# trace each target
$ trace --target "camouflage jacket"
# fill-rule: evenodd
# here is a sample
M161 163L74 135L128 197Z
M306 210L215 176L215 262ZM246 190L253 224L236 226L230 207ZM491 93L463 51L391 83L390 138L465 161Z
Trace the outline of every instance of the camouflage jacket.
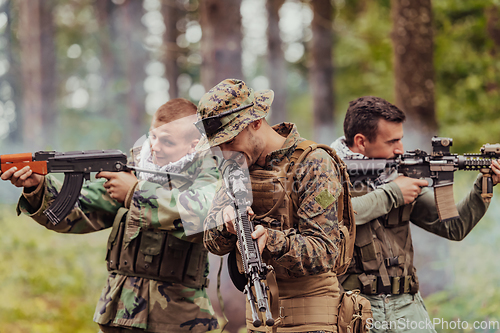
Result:
M140 277L127 276L114 273L110 273L97 305L93 321L104 325L139 328L149 332L204 332L217 328L217 321L205 288L199 289L188 288L180 284L164 282ZM212 159L205 156L196 159L185 167L181 173L192 179L193 183L189 191L181 191L164 187L158 184L139 180L134 189L129 210L126 217L126 229L129 237L137 236L142 229L157 229L166 230L178 238L201 242L201 237L186 237L181 220L181 214L183 219L188 215L193 226L201 224L214 195L218 176L216 165ZM58 195L62 184L54 177L49 174L36 190L30 193L23 193L18 204L18 212L27 214L40 224L57 232L82 234L110 228L118 211L123 205L112 199L103 186L103 181L96 181L85 184L75 207L65 219L55 226L42 213ZM208 276L208 259L205 268L205 277Z
M317 149L308 155L298 168L294 180L298 183L299 193L299 204L297 214L300 221L291 221L299 227L282 230L268 229L268 237L266 246L263 253L263 259L270 258L276 264L283 266L287 272L287 276L277 276L277 278L299 277L318 274L330 271L334 266L338 253L338 245L340 241L336 202L341 191L341 187L332 158L323 149ZM213 204L205 221L204 245L209 251L218 255L223 255L229 252L236 246L236 236L228 232L222 222L222 209L231 203L222 188L217 191ZM298 143L303 141L294 125L289 123L283 123L273 126L274 130L286 138L282 148L270 153L266 158L265 169L270 168L284 159L289 159L295 150ZM328 190L327 200L321 200L325 195Z

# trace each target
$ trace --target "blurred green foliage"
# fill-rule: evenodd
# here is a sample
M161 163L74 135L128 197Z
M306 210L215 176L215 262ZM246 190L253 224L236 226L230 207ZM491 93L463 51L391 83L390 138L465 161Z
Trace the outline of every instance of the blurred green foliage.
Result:
M483 143L500 143L500 45L495 45L487 30L488 18L495 12L500 16L500 2L495 0L476 0L472 1L450 0L433 1L435 41L436 114L439 126L439 135L454 138L453 153L477 152ZM393 55L390 35L392 27L389 1L337 1L334 25L335 41L334 57L335 73L335 115L337 133L342 133L343 117L350 101L364 95L375 95L394 102L394 81L392 67ZM303 90L289 94L291 121L300 123L301 134L306 137L313 132L311 115L304 115L305 111L311 109L312 102L307 91ZM289 86L296 81L296 75L289 76ZM496 29L500 29L498 22Z
M478 224L465 239L459 242L447 242L449 257L446 263L451 263L451 272L452 280L446 285L445 289L425 297L425 303L431 319L450 322L464 321L469 325L469 329L451 329L451 324L446 330L446 326L438 325L434 328L439 332L498 332L500 328L500 291L498 287L500 279L500 267L498 263L498 255L500 240L500 229L497 225L500 212L500 192L498 186L494 191L494 197L486 214ZM458 172L455 179L454 190L455 198L458 203L468 192L472 183L477 175L474 173ZM474 330L473 326L476 321L481 323L493 321L497 328Z
M2 230L0 237L0 294L2 298L0 305L0 333L83 333L98 332L98 327L92 320L95 307L107 275L104 258L108 233L102 232L89 235L80 235L58 234L42 227L26 216L16 217L15 207L11 205L0 205L0 226Z
M500 11L498 1L476 0L472 1L442 0L434 3L434 15L436 31L435 43L436 89L436 107L440 130L440 135L454 137L456 149L461 152L477 150L483 143L493 143L500 142L500 76L500 59L497 54L500 50L500 44L496 46L488 32L488 20L494 12L498 17ZM496 28L500 27L497 21Z

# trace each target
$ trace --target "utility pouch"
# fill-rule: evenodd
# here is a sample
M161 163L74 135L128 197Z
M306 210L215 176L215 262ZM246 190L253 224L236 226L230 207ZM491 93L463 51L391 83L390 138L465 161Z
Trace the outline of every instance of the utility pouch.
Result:
M161 231L145 230L141 232L141 239L136 264L136 273L141 274L157 276L161 265L162 257L161 258L162 251L167 234L166 231Z
M354 250L358 252L360 261L362 265L363 271L377 271L382 263L380 259L381 255L377 255L377 249L375 245L375 241L373 237L371 227L369 224L358 226L357 234L355 241L356 248Z
M204 247L204 245L200 243L192 243L191 247L191 253L188 259L188 262L183 284L189 287L196 288L200 288L204 286L208 286L208 279L204 275L205 266L207 261L208 253Z
M159 274L160 279L168 281L175 283L182 283L187 260L189 253L190 248L186 246L186 241L181 240L175 236L169 235L167 238L163 256L164 258L162 262Z
M108 239L108 249L106 257L108 271L130 276L134 276L172 283L178 283L188 287L198 289L208 286L208 278L204 276L207 263L208 252L201 243L194 243L179 239L166 231L154 229L141 230L138 235L128 242L124 240L127 209L120 209L115 219L112 230Z
M367 321L369 318L373 318L370 302L365 298L359 294L359 290L354 290L345 292L342 294L339 306L338 321L338 333L365 333L369 331L367 327Z

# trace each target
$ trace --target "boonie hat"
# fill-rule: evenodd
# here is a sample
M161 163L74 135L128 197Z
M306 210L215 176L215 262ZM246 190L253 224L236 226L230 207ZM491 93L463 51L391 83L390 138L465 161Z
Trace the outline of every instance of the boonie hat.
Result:
M201 150L205 148L217 146L234 138L252 122L265 117L268 113L274 97L274 92L270 90L254 91L245 84L242 80L234 79L225 79L214 87L203 96L199 102L197 112L198 120L195 124L199 131L204 134L196 149Z

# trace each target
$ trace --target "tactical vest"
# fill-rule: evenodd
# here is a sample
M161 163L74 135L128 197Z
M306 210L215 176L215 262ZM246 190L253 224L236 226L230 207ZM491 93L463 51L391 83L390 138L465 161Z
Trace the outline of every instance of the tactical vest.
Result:
M416 270L413 264L413 250L409 220L414 204L409 204L394 209L384 216L380 217L365 224L357 226L354 253L354 257L346 274L339 278L345 291L359 289L363 293L369 295L414 293L418 292L418 280L416 276ZM360 196L367 192L350 190L353 196Z
M172 283L178 283L191 288L200 289L208 285L208 280L205 276L208 252L201 243L192 243L178 238L166 231L155 229L141 230L138 235L129 242L125 241L125 230L127 222L127 209L121 208L115 219L108 242L106 259L108 271L123 275L139 277Z
M276 324L281 332L312 331L321 330L336 331L338 307L340 299L338 281L336 277L336 272L344 272L347 268L352 257L355 235L355 227L354 216L350 200L348 176L343 162L338 157L333 149L325 145L319 145L310 140L299 143L290 159L285 159L278 164L273 164L273 170L265 170L257 166L252 166L250 173L252 187L253 201L252 208L255 214L254 223L259 223L268 228L282 231L293 228L301 232L298 213L299 205L298 193L294 178L296 170L306 156L312 151L318 148L323 149L333 157L337 173L340 177L343 185L342 193L337 200L337 211L341 241L339 248L339 254L333 271L321 274L306 276L294 276L286 269L263 252L263 260L274 268L279 290L279 314L273 313L273 317L278 317ZM252 327L251 313L247 305L247 328L258 330Z
M208 279L205 274L208 257L208 253L202 243L194 243L179 239L167 231L155 229L138 229L139 234L131 239L126 234L126 229L131 220L127 209L122 207L116 215L108 241L106 258L108 271L128 276L133 276L171 283L178 283L191 288L200 289L208 285ZM170 181L170 186L182 190L188 188L192 183L187 180ZM140 149L136 149L131 156L137 156Z
M300 228L298 212L299 207L298 186L294 177L297 169L306 156L312 151L318 148L325 150L333 159L339 179L342 184L342 190L337 202L337 213L341 242L339 246L339 253L334 270L338 275L343 274L349 266L352 256L356 231L354 216L350 198L349 178L345 165L330 146L317 144L310 140L300 142L289 160L284 159L278 164L273 164L273 170L266 170L254 165L250 171L252 186L253 201L252 208L256 215L254 221L272 229L283 230L293 228L301 232ZM290 276L286 269L281 269L279 264L275 263L271 258L265 258L275 268L277 278Z

